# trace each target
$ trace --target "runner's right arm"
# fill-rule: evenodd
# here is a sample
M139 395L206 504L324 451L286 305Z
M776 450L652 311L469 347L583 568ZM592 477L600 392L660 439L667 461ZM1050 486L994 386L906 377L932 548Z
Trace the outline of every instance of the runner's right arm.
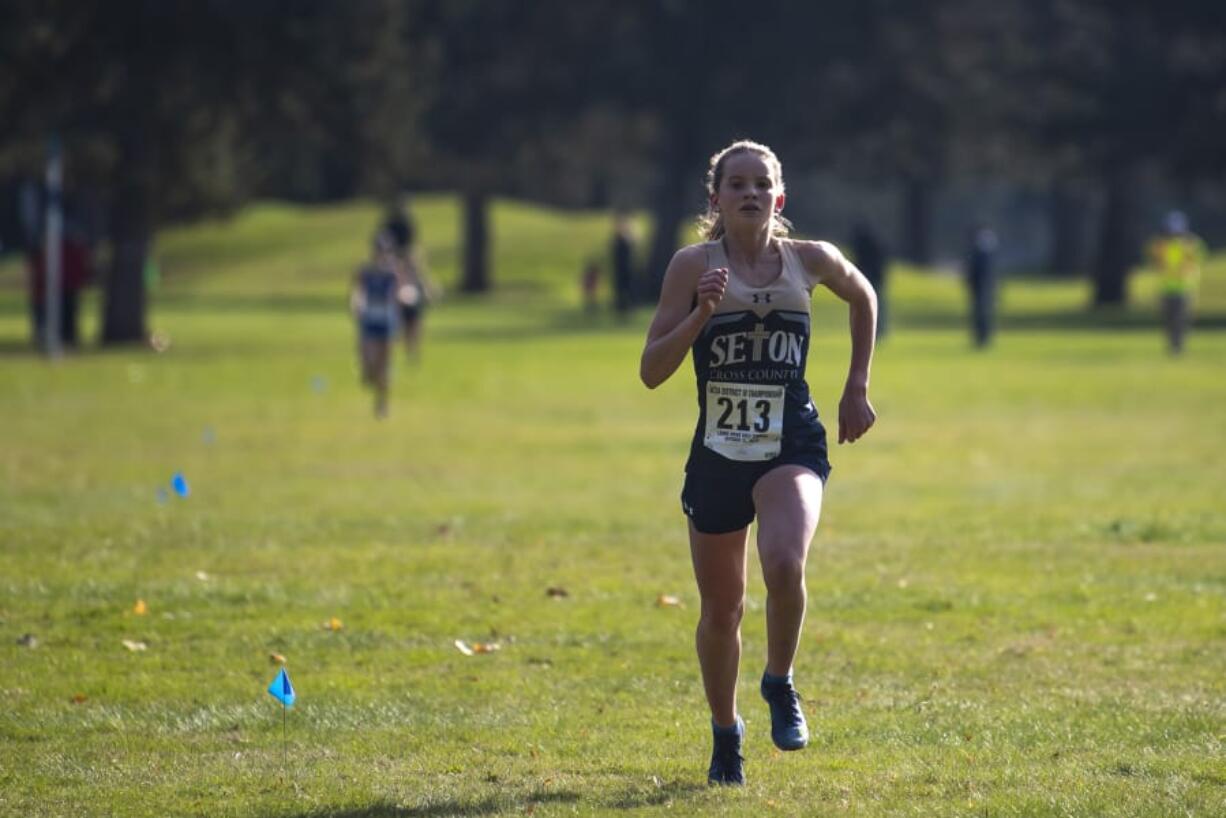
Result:
M681 249L675 254L665 274L658 306L649 329L640 364L640 377L648 388L653 389L669 378L681 364L686 354L723 297L728 282L728 271L723 268L705 271L706 255L702 247L695 245Z

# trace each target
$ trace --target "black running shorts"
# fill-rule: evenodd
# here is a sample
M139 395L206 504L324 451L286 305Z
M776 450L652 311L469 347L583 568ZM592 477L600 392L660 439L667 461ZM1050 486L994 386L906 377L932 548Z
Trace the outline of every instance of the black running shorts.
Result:
M740 462L722 459L718 465L704 465L687 472L681 496L682 509L699 532L710 534L728 533L748 526L755 519L756 512L752 495L753 487L760 478L773 469L785 465L797 465L810 469L825 483L832 469L823 450L806 449L784 454L768 462Z

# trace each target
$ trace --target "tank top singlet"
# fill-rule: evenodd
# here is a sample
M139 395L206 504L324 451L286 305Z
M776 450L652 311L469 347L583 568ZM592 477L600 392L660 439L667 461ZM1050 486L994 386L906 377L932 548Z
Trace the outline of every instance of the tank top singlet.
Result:
M760 463L818 444L824 434L804 377L810 338L810 300L817 279L805 269L790 240L778 239L782 270L776 278L762 287L753 287L733 273L721 240L706 243L707 269L726 267L730 272L725 295L693 344L692 356L697 382L699 417L686 469L734 461Z
M389 328L395 324L398 307L396 297L399 282L395 272L379 265L371 264L362 268L359 279L363 298L360 320L363 325L373 328Z

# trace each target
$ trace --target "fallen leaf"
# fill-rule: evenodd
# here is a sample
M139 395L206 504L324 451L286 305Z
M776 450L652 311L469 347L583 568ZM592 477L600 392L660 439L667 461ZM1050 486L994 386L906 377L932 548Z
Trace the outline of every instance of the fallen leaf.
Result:
M160 332L154 332L149 339L149 345L156 353L162 353L169 349L171 345L171 339L168 334Z
M39 642L38 638L32 633L25 633L16 640L18 645L30 648L35 648L38 646Z
M145 651L147 648L147 644L142 641L124 639L122 641L122 645L130 651L135 652Z
M271 663L278 664L286 665L286 658L282 655L272 651L269 655L269 659Z
M71 702L75 704L82 704L88 700L88 695L81 693L76 693L71 697Z
M211 579L210 575L206 572L202 570L195 572L195 577L202 582L206 582Z
M134 605L132 611L133 614L139 616L145 616L148 612L148 607L146 602L142 599L138 599Z
M558 586L551 586L546 589L546 595L551 598L564 598L569 597L569 593L565 588Z
M665 594L660 594L657 598L656 603L657 607L683 607L681 600L676 596Z
M323 622L321 626L323 629L331 631L339 631L343 629L343 624L340 619L334 616Z
M463 640L457 639L454 643L455 647L462 653L467 656L491 653L501 650L502 645L498 642L492 642L486 643L474 642L471 645Z

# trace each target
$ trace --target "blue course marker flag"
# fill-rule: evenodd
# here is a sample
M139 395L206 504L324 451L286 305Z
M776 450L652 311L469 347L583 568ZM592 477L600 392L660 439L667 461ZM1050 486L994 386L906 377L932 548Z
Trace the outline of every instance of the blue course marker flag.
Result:
M176 495L182 498L189 497L190 491L187 481L181 472L177 472L172 476L171 485Z
M286 669L282 667L279 673L269 686L268 691L272 696L280 701L287 707L292 707L296 699L296 695Z

